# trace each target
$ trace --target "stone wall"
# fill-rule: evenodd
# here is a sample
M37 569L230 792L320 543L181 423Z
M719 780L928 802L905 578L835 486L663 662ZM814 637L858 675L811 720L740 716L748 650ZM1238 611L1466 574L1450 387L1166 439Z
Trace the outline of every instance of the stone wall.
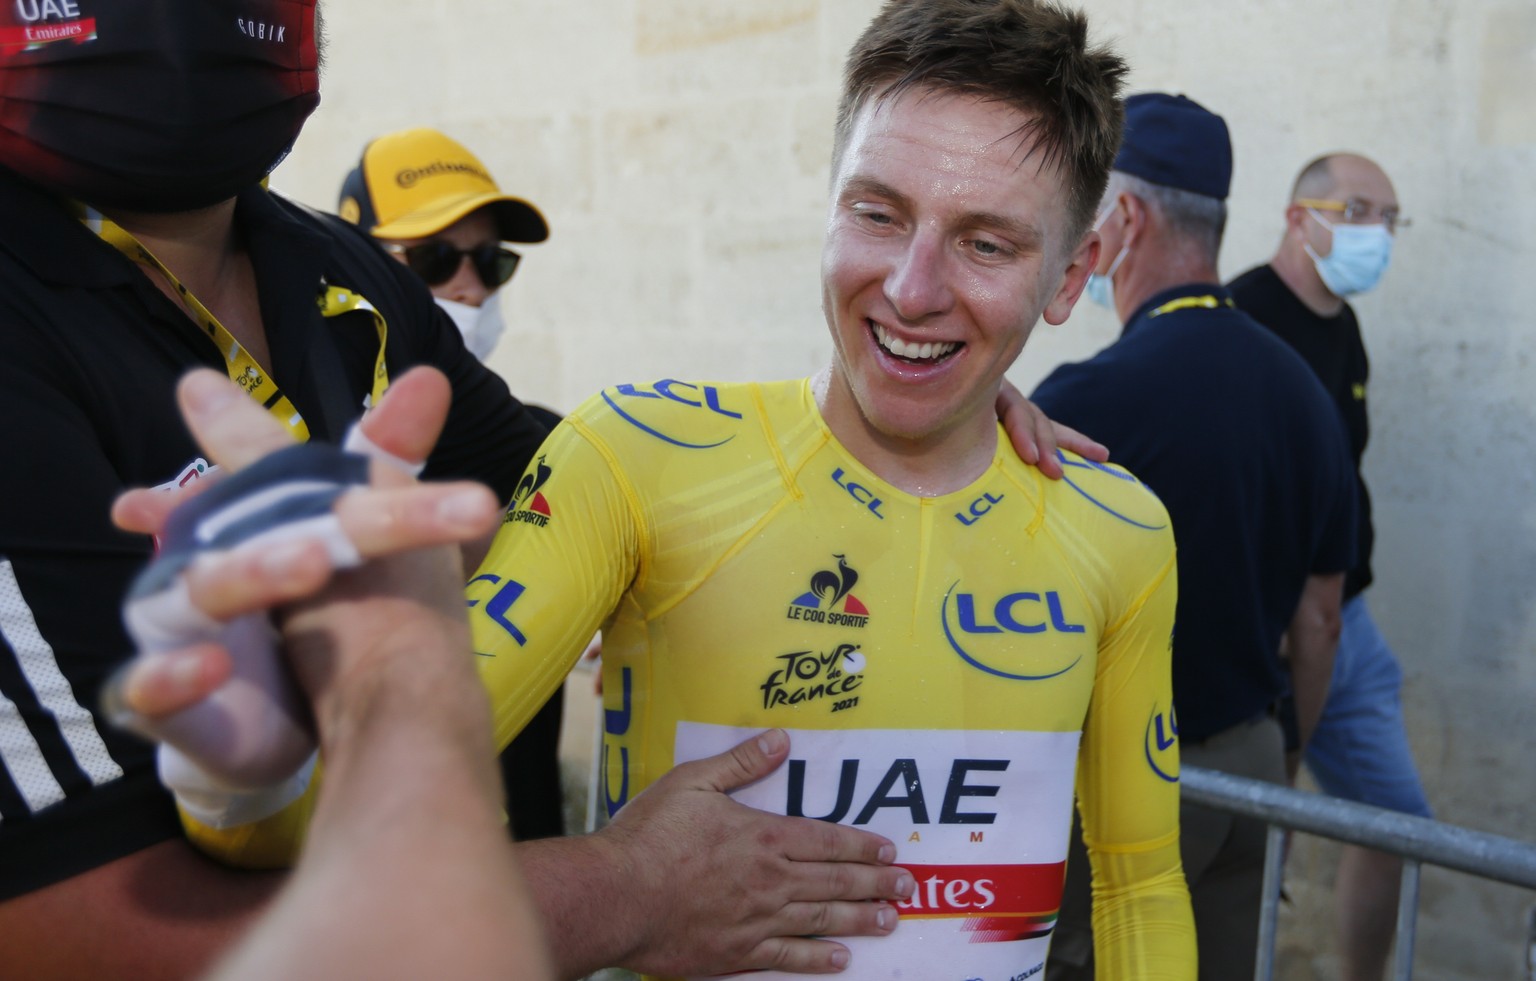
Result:
M1373 361L1374 439L1366 461L1378 518L1377 584L1371 594L1378 619L1404 661L1412 736L1439 817L1503 834L1536 838L1536 656L1536 395L1528 347L1536 331L1536 4L1490 0L1095 0L1095 34L1118 43L1134 64L1133 89L1184 91L1228 118L1237 150L1224 276L1265 260L1280 236L1283 201L1297 167L1321 151L1349 148L1374 156L1392 175L1412 227L1403 233L1384 288L1357 303ZM549 243L532 248L504 303L510 329L493 362L522 397L567 409L604 384L663 376L726 379L803 375L828 357L816 281L832 116L841 54L877 6L874 0L325 0L330 41L323 104L274 183L304 201L326 208L370 135L410 125L437 125L473 147L507 188L538 203L553 226ZM1523 961L1526 893L1434 871L1426 874L1418 974L1423 980L1514 977ZM1285 978L1331 978L1331 847L1300 841L1290 863L1292 897L1282 933ZM1026 390L1058 362L1089 356L1117 332L1107 315L1085 308L1062 327L1040 326L1012 376Z

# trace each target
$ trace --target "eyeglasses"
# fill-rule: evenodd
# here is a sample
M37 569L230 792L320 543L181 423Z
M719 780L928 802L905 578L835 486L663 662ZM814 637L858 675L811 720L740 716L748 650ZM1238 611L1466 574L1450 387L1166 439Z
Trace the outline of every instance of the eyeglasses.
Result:
M1341 213L1344 222L1350 224L1374 224L1379 222L1385 226L1388 232L1394 234L1397 229L1411 227L1411 220L1401 217L1396 207L1377 209L1368 201L1360 198L1351 198L1345 201L1318 199L1298 199L1295 204L1311 209Z
M385 249L393 254L403 256L409 268L429 286L439 286L453 278L459 269L464 257L468 256L481 281L488 290L494 290L509 281L515 272L521 258L518 253L494 243L485 243L468 250L459 249L446 241L434 240L408 246L385 242Z

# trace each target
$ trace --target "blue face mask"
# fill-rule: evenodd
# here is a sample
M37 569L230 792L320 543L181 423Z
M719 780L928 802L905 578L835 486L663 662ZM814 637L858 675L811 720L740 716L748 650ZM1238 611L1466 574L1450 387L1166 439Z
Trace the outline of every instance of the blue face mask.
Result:
M1092 303L1107 309L1114 310L1113 284L1110 276L1095 273L1090 275L1089 279L1086 285L1086 296Z
M1321 224L1332 231L1332 249L1326 257L1320 256L1307 245L1304 249L1312 259L1323 284L1336 296L1343 298L1367 292L1376 287L1389 264L1393 246L1393 237L1384 224L1362 225L1330 224L1309 208L1308 213Z
M1086 295L1092 303L1115 312L1113 276L1127 255L1129 246L1125 244L1121 249L1105 274L1092 273L1086 285ZM1112 207L1094 225L1096 232L1112 212Z
M1125 245L1120 251L1105 274L1091 274L1086 287L1086 294L1091 302L1115 312L1113 276L1127 255L1129 246Z

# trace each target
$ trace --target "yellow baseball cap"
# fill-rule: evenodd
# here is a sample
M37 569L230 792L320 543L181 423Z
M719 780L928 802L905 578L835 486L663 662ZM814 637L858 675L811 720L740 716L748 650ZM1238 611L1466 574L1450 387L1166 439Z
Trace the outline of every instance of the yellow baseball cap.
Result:
M475 210L487 208L497 223L502 241L537 243L548 238L548 227L541 213L529 202L502 193L482 163L462 145L434 129L416 128L383 135L368 144L357 167L344 180L337 214L383 239L413 239L433 236Z

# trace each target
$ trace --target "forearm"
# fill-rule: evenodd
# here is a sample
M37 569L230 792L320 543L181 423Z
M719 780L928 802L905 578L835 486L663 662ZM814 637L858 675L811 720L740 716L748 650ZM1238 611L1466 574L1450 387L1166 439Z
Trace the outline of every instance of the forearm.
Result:
M197 855L183 842L172 839L56 884L0 904L0 975L46 981L85 978L131 981L189 978L206 969L262 912L285 878L278 874L225 871Z
M305 860L274 913L224 969L225 978L380 976L546 978L549 974L531 904L523 890L501 815L501 788L493 762L485 697L466 662L461 673L443 670L457 653L429 657L416 650L398 672L379 665L363 683L349 682L321 716L328 775L315 816ZM452 923L452 929L421 929L421 923Z
M1341 627L1340 610L1343 575L1310 576L1286 636L1286 648L1290 667L1300 748L1304 750L1322 715L1332 675L1335 653Z
M516 847L517 858L539 916L558 979L577 979L602 968L626 963L640 944L643 915L634 905L639 893L630 879L623 853L601 833L520 843Z
M1092 867L1095 957L1100 981L1194 981L1196 974L1195 926L1179 849L1179 747L1172 715L1171 642L1177 598L1177 563L1169 534L1160 571L1152 575L1140 594L1126 599L1135 612L1101 648L1099 676L1084 735L1078 790L1083 832Z
M1093 918L1096 961L1099 981L1193 981L1196 966L1195 927L1176 838L1148 851L1093 854Z
M1289 657L1298 735L1300 750L1305 749L1321 717L1331 677L1336 636L1330 638L1323 629L1293 629L1289 641Z

